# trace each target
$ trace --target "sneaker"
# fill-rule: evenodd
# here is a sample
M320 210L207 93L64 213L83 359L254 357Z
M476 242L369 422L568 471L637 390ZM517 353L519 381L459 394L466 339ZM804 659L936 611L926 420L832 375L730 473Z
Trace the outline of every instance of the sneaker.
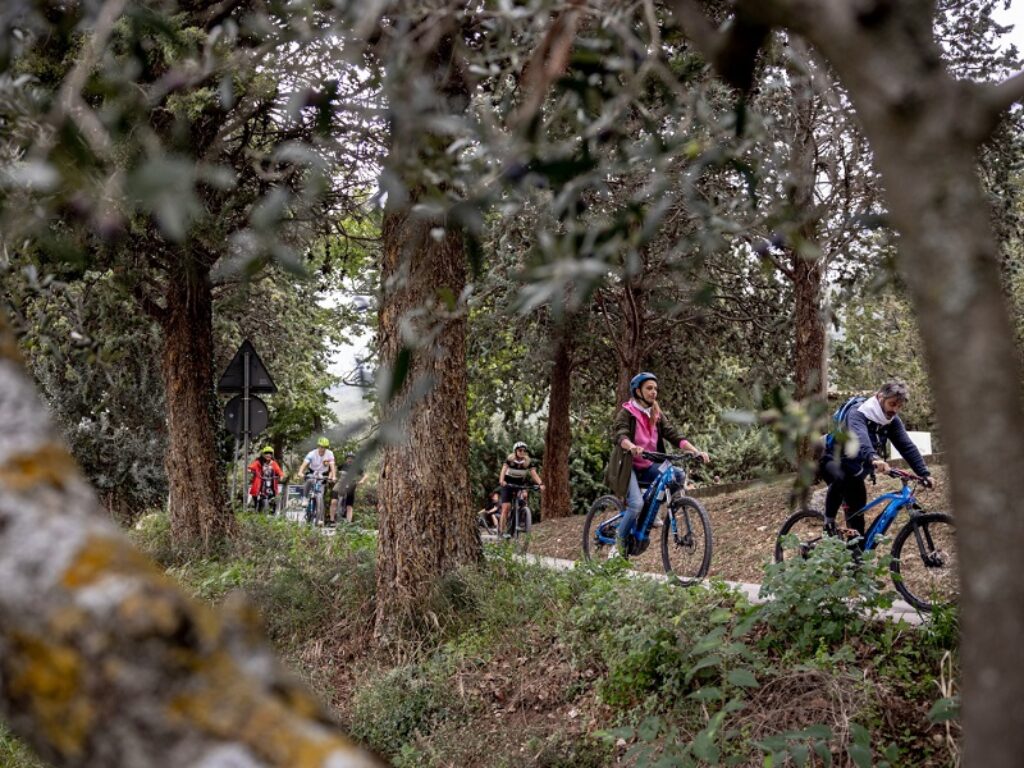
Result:
M651 528L659 528L663 526L663 521L661 517L657 517L653 523Z
M622 552L620 550L618 546L612 546L607 554L606 559L609 561L615 560L617 558L623 558Z

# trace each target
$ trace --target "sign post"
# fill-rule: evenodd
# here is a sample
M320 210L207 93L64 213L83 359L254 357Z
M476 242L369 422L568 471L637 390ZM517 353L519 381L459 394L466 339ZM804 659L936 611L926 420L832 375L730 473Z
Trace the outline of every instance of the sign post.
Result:
M247 487L245 469L248 463L252 437L263 432L268 423L268 412L266 404L252 393L275 393L277 389L267 369L249 340L245 340L235 354L219 380L217 388L219 393L239 393L229 401L225 408L225 419L227 427L243 445L241 496L244 500Z

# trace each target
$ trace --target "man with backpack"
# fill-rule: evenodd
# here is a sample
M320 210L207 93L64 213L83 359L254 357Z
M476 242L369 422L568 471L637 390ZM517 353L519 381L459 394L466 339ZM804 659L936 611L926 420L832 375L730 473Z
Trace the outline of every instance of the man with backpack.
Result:
M836 531L836 516L843 501L847 503L846 524L863 536L866 530L863 509L867 502L866 478L878 472L887 473L890 468L884 457L885 443L890 440L918 476L925 478L925 487L932 487L928 469L919 451L910 438L898 413L907 402L909 394L906 384L890 380L873 396L849 398L834 414L833 430L826 438L824 452L820 460L819 473L828 485L825 507L825 526L831 533Z

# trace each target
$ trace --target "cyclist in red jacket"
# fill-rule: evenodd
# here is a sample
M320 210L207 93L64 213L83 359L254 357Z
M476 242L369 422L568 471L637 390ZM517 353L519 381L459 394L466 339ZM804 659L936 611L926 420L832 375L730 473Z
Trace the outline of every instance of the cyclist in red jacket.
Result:
M285 475L274 458L274 449L269 445L264 447L259 458L256 459L247 467L252 477L249 493L255 509L260 510L264 504L270 512L274 514L274 501L278 493L279 481Z

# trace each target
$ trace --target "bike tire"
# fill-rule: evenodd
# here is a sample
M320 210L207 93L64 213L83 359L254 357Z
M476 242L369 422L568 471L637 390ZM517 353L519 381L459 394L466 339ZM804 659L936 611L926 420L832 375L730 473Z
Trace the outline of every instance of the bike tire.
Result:
M789 550L791 559L794 553L805 558L814 547L825 535L823 530L825 518L821 511L813 509L804 509L793 513L782 525L776 537L774 555L775 562L780 563L786 558L786 549L783 545L783 538L788 535L793 534L797 536L799 544L797 548Z
M623 507L618 498L611 495L604 495L595 500L588 511L583 527L582 540L582 548L584 559L589 562L600 557L608 551L605 544L596 540L596 533L599 527L607 524L623 513Z
M951 516L941 513L925 513L912 516L899 532L892 546L890 569L895 587L907 602L919 610L929 612L936 607L945 607L956 603L959 596L959 562L955 533L955 523ZM928 551L922 551L918 544L918 532Z
M663 567L670 583L687 587L697 583L708 573L713 549L713 540L710 519L707 512L699 501L691 497L684 497L675 501L664 513L661 531L661 547Z
M528 506L523 505L514 512L516 518L513 533L514 548L517 553L522 554L526 553L528 549L532 524L532 513Z

